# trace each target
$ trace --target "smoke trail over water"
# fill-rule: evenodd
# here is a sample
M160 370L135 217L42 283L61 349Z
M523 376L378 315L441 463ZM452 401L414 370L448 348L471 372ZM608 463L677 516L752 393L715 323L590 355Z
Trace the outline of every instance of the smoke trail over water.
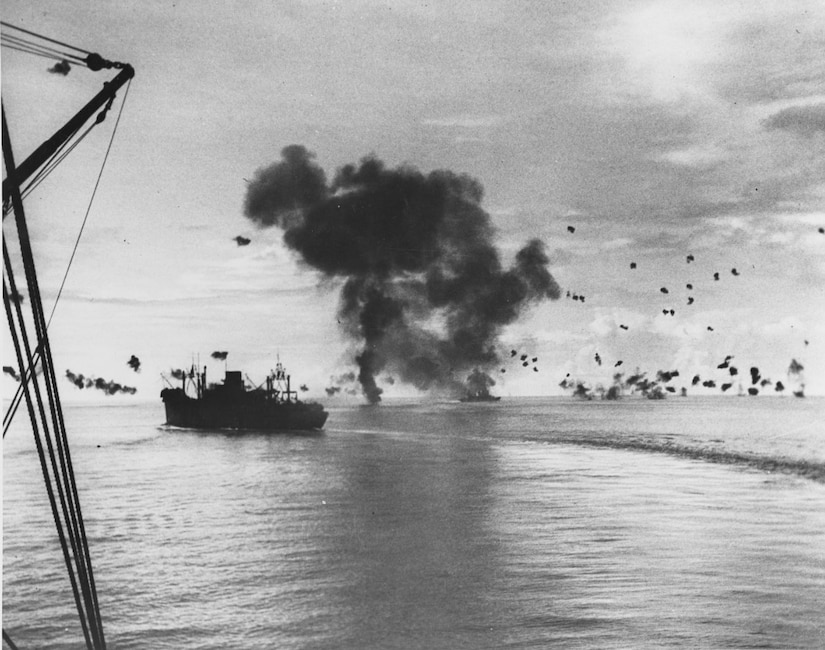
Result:
M113 395L121 393L126 394L135 394L138 390L133 387L122 385L117 382L94 377L86 377L79 373L75 373L67 369L64 376L80 390L93 388L103 392L108 395Z
M294 144L282 150L282 160L257 171L246 192L245 215L259 225L283 228L285 243L325 277L343 279L338 315L345 332L361 346L355 356L361 389L370 402L379 402L382 391L375 377L385 369L420 389L440 389L456 394L464 392L461 379L472 367L489 368L497 362L496 339L502 327L514 321L528 304L559 297L561 291L547 268L549 261L539 240L531 240L517 253L513 265L505 270L493 242L494 230L489 216L482 208L482 184L468 176L442 170L424 174L411 167L388 168L373 156L340 168L331 184L306 148Z

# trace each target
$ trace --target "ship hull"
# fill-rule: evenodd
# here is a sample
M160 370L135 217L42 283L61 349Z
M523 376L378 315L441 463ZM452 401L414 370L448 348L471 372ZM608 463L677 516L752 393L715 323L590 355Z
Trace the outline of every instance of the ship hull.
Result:
M306 430L322 429L329 415L320 404L296 402L285 403L266 400L252 400L239 402L215 401L207 399L195 399L184 395L178 390L167 390L162 393L166 414L166 424L179 427L205 429L231 429L273 431Z

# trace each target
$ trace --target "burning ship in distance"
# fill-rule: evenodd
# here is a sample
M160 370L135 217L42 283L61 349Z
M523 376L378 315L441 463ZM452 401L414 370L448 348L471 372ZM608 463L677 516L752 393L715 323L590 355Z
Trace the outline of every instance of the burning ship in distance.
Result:
M321 429L329 416L321 404L313 402L302 402L297 397L297 392L290 389L290 377L279 361L275 369L266 379L265 386L249 389L245 385L240 371L226 371L224 381L219 384L207 384L205 366L201 373L193 366L189 373L181 372L174 373L174 377L182 380L182 386L178 388L169 387L162 390L160 395L165 405L166 424L179 427L205 429L231 429L273 431L304 430ZM187 388L195 392L194 398L187 393Z
M462 402L498 402L502 397L493 395L489 392L489 388L495 385L495 381L488 375L477 368L467 377L467 391L465 395L459 399Z

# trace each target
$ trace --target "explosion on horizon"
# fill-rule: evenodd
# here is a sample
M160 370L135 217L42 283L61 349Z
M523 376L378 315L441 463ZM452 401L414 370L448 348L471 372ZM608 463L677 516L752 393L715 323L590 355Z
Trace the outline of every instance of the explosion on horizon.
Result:
M354 357L359 369L357 379L369 402L379 402L382 391L375 378L385 370L421 390L435 389L457 394L464 392L462 377L473 368L489 369L500 360L495 345L502 327L515 321L527 305L561 296L559 287L547 268L549 262L542 242L534 238L519 250L509 270L502 266L490 217L481 207L483 188L476 179L442 169L425 174L407 165L391 170L374 156L340 168L331 184L306 148L295 144L282 149L282 160L257 171L246 192L244 214L261 227L277 226L283 230L285 243L325 277L343 279L338 317L347 335L360 345Z

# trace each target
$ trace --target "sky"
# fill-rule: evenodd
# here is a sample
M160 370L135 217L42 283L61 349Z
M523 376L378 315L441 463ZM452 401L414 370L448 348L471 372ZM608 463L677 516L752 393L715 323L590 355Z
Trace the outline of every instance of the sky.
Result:
M338 309L343 278L322 274L283 241L283 229L263 226L244 215L245 196L258 171L280 160L284 146L301 145L332 180L339 168L373 156L389 169L446 170L471 177L483 186L482 209L489 215L503 266L532 238L543 241L551 274L563 292L558 300L536 300L495 333L499 362L487 366L499 395L559 395L564 376L609 385L614 372L679 370L682 376L724 377L717 366L730 354L745 376L752 365L765 377L784 380L791 358L805 366L806 393L825 395L825 233L825 33L825 5L812 1L431 2L359 0L344 2L109 2L5 0L2 20L134 66L135 71L109 158L49 332L57 368L135 386L139 393L121 399L158 399L163 373L199 360L217 380L225 368L242 370L258 383L279 358L311 397L323 398L332 378L354 370L360 343L341 327ZM26 206L46 311L52 308L115 123L112 113L30 197ZM75 112L113 74L76 67L66 76L46 72L52 61L2 49L2 94L15 154L20 161ZM386 396L420 394L387 370L378 377ZM64 400L83 399L88 394L64 382ZM3 364L13 364L8 334L4 335ZM523 352L539 359L527 369L518 362ZM229 351L226 363L208 358L216 350ZM4 374L3 395L10 395L16 384ZM141 360L140 373L127 365L133 354ZM699 385L690 394L719 394Z

